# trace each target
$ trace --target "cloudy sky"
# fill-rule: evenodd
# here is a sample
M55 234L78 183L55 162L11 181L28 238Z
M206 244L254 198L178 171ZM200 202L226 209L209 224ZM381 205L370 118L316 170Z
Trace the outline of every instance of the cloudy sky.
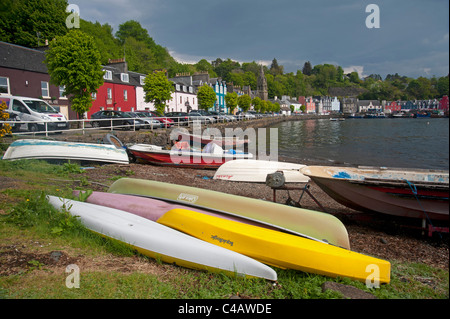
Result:
M81 18L93 22L108 23L117 31L120 24L129 20L139 21L156 43L166 47L174 58L183 63L195 63L204 58L211 62L217 58L234 60L240 62L256 62L269 65L275 57L286 72L297 72L307 60L313 65L328 63L342 66L345 71L357 70L360 75L379 74L384 78L388 74L397 73L415 78L419 76L443 76L449 74L449 0L242 0L69 0L70 4L78 5ZM378 10L367 7L374 3Z

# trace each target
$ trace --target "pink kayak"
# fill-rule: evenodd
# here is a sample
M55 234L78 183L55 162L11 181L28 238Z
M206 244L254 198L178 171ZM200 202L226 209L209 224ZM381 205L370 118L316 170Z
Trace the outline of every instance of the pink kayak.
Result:
M89 203L117 209L131 213L156 222L162 215L171 210L177 208L188 209L200 213L248 224L275 230L279 230L277 228L249 219L244 218L230 214L224 214L178 204L174 204L160 200L151 198L132 195L127 195L114 193L98 192L93 191L85 201ZM74 196L79 196L80 191L73 191Z

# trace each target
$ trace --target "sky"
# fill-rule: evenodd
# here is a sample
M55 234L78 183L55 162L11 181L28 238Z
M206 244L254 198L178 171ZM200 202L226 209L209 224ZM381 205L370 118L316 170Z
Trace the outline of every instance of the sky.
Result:
M449 72L449 0L234 0L68 0L69 4L77 5L82 19L112 25L114 34L118 29L119 25L129 20L136 20L145 28L156 43L168 49L169 53L180 63L196 63L203 58L210 62L218 58L244 62L255 62L269 66L275 57L286 73L301 70L306 61L310 61L312 66L326 63L341 66L346 73L357 71L361 77L379 73L384 79L387 74L397 74L415 78L419 77L446 76Z

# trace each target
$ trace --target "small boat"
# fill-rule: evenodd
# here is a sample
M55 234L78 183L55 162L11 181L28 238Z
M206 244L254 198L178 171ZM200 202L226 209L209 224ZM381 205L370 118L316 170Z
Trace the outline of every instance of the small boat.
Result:
M133 144L126 149L140 162L158 165L194 168L203 169L216 169L226 162L235 159L244 159L253 158L252 153L238 153L234 150L225 151L217 145L211 147L212 151L198 151L190 149L176 149L166 150L159 146L144 144Z
M190 145L198 145L199 147L203 147L212 142L222 147L229 147L239 145L244 145L249 143L249 139L242 139L236 136L230 137L214 136L214 134L209 135L205 134L201 135L197 135L189 133L186 129L176 129L171 132L171 137L175 140L179 140L190 141Z
M57 141L50 140L28 139L13 141L4 154L3 159L8 160L31 159L64 160L108 163L129 164L129 159L126 151L109 144L99 144Z
M406 217L426 219L449 220L449 172L440 170L380 168L372 167L357 167L308 166L301 169L302 173L308 176L324 191L338 202L348 207L361 211L367 211Z
M129 245L144 255L166 262L189 268L241 276L258 277L275 281L277 277L276 272L268 266L248 257L221 247L216 246L185 234L168 227L136 215L116 209L53 196L46 196L51 205L58 209L67 209L71 215L79 217L81 222L90 230L109 238L121 241Z
M267 201L224 193L205 189L148 180L129 178L121 178L113 183L107 191L111 193L138 195L150 197L203 209L211 210L222 213L229 213L273 226L280 230L322 242L327 242L350 250L348 234L346 229L340 220L329 214L311 210L289 206Z
M293 269L333 277L345 277L365 282L368 276L367 266L370 265L378 270L374 280L379 283L390 283L390 262L334 246L293 235L215 217L184 209L174 209L160 217L157 222L218 246L223 247L247 256L271 266L286 269Z
M268 174L274 173L278 171L282 171L285 178L285 183L306 183L310 181L310 178L299 172L301 168L305 167L305 165L293 163L273 161L257 160L246 159L244 160L239 159L226 162L219 167L212 179L233 181L248 182L264 183Z

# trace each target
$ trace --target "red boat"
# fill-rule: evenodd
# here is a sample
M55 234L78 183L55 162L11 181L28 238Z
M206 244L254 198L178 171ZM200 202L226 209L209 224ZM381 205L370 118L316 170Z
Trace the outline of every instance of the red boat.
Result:
M230 160L239 159L249 159L253 158L253 155L249 153L235 153L235 151L231 150L233 152L226 152L218 146L212 147L210 151L195 151L188 149L178 149L174 148L170 150L166 150L159 146L144 144L136 144L128 147L128 151L140 162L165 166L183 167L205 169L216 169L224 163Z
M214 136L214 138L191 134L184 130L174 130L171 134L174 140L179 140L190 141L190 145L198 145L203 147L209 143L212 142L222 147L230 147L238 145L245 145L249 143L249 139L241 139L235 136L231 137L218 137Z

